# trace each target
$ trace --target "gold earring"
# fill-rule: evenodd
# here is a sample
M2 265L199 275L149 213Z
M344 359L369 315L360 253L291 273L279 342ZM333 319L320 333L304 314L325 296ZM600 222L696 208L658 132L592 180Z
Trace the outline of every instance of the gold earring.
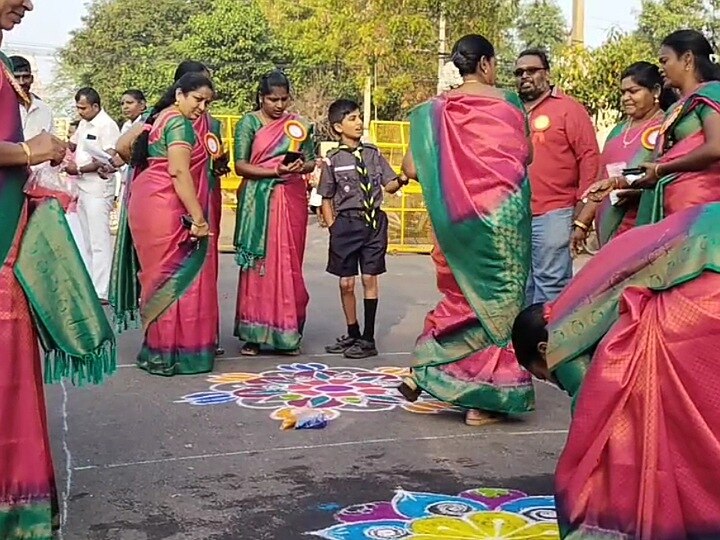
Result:
M659 98L660 97L656 96L654 98L654 103L657 104L659 103Z

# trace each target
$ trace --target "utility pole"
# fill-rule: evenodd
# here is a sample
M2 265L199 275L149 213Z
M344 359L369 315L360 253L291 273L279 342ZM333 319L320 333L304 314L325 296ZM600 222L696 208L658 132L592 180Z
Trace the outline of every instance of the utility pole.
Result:
M437 93L441 95L442 91L440 80L442 80L443 68L446 60L447 50L446 20L445 7L444 2L440 8L439 28L438 47L438 80Z
M573 0L572 19L572 25L571 44L585 46L585 0Z

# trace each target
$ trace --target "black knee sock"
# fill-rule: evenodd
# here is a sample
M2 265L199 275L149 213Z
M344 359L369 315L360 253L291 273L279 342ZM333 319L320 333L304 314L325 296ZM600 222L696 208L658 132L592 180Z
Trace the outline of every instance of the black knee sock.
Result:
M347 326L347 335L351 338L356 339L360 339L361 337L360 328L358 323L357 322L355 323Z
M363 339L370 341L374 341L375 323L377 309L378 303L378 299L364 299L364 317L365 321Z

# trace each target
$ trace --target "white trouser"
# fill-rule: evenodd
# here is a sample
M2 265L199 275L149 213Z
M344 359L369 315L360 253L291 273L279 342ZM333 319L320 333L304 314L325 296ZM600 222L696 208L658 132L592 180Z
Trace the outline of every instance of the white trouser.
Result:
M82 258L83 262L87 269L89 266L89 261L87 258L87 250L85 245L85 241L77 211L73 210L66 213L65 217L71 232L73 238Z
M78 198L77 211L84 242L84 252L83 257L86 261L88 270L99 299L108 300L108 295L113 253L113 243L110 231L110 213L114 199L112 195L106 197L90 194L80 189Z

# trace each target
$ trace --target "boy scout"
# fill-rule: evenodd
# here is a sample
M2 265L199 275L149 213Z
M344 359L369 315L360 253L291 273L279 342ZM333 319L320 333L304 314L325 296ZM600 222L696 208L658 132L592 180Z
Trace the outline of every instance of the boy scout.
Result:
M329 152L322 169L318 192L322 197L322 215L330 230L328 272L340 278L340 294L347 325L347 333L325 349L329 353L344 354L345 358L360 359L377 355L374 333L378 299L378 276L386 271L385 258L388 240L388 223L386 214L380 209L384 190L392 194L408 183L408 179L399 177L376 147L361 142L363 131L363 121L358 103L348 100L338 100L329 107L329 121L333 131L340 136L340 145ZM360 268L364 293L364 329L362 335L357 318L355 292L355 278Z

